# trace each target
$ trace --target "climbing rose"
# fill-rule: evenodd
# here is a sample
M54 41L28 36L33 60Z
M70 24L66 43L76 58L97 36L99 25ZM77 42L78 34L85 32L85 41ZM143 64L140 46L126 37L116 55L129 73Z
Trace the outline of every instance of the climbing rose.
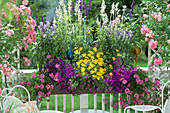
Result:
M158 42L153 40L153 38L149 43L149 47L153 49L157 48L157 46Z

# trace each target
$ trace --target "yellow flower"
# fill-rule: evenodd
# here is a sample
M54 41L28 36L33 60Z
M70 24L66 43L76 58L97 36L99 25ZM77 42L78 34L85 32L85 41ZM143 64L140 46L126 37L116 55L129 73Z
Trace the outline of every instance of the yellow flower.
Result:
M90 31L88 31L88 34L90 34Z
M111 64L110 63L109 66L112 70L113 68Z
M115 57L112 57L113 61L115 61Z
M74 49L77 49L79 47L74 47Z
M91 75L92 74L96 72L93 70L90 71Z
M93 32L94 32L94 30L90 30Z
M89 70L93 68L91 66L90 67L89 65L87 69Z
M113 75L110 71L110 76L112 76Z
M80 54L81 53L77 50L73 52L76 54Z
M94 59L94 56L91 56L91 59Z
M117 56L123 56L119 53L117 53Z
M95 64L99 63L98 62L97 59L91 61Z
M89 57L91 57L91 54L88 54Z
M86 59L84 59L84 63L87 64L88 62L88 60Z
M94 78L98 77L96 75L92 75L93 79Z
M100 80L100 77L97 77L98 80Z
M95 73L99 76L101 76L103 75L99 72Z
M97 68L94 68L95 73L97 70Z
M103 76L100 77L103 79Z
M116 49L117 52L120 52L118 51L120 50Z
M79 61L75 63L78 65L76 66L80 67L80 61Z
M85 75L87 73L83 72L82 75Z
M87 51L91 54L93 54L95 53L91 51Z
M84 72L85 70L85 68L83 67L81 67L81 71Z
M106 68L104 68L104 72L106 72Z
M82 56L85 57L86 55L86 53L83 53Z
M84 48L82 47L80 47L79 50L80 51Z
M87 66L83 63L81 63L81 66L85 67Z
M92 49L96 52L97 52L97 48L95 47Z

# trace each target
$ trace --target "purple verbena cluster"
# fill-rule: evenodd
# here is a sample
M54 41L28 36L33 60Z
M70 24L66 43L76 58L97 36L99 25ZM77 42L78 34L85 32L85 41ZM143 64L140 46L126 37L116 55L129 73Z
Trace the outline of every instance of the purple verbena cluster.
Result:
M113 72L109 73L104 77L104 81L106 84L105 89L108 89L107 93L108 91L108 93L112 92L117 93L121 93L123 89L125 89L123 85L130 83L130 79L131 75L133 75L134 71L134 68L130 67L128 69L125 65L121 66L120 59L119 57L116 61L113 61L113 65L114 64L118 67L114 69Z

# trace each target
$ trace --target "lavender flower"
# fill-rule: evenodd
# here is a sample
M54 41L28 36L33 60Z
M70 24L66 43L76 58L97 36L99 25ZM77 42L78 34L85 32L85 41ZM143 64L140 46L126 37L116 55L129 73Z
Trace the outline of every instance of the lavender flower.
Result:
M131 18L133 13L134 15L134 7L135 1L133 0L131 6L130 16Z

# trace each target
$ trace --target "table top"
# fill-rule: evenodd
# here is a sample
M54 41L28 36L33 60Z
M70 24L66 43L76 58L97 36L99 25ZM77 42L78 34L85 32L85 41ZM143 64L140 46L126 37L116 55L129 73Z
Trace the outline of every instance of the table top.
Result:
M64 113L64 112L52 110L42 110L44 111L40 111L40 113Z
M132 106L129 106L125 108L129 108L139 111L150 111L154 110L158 108L161 109L157 106L149 105L136 105Z

